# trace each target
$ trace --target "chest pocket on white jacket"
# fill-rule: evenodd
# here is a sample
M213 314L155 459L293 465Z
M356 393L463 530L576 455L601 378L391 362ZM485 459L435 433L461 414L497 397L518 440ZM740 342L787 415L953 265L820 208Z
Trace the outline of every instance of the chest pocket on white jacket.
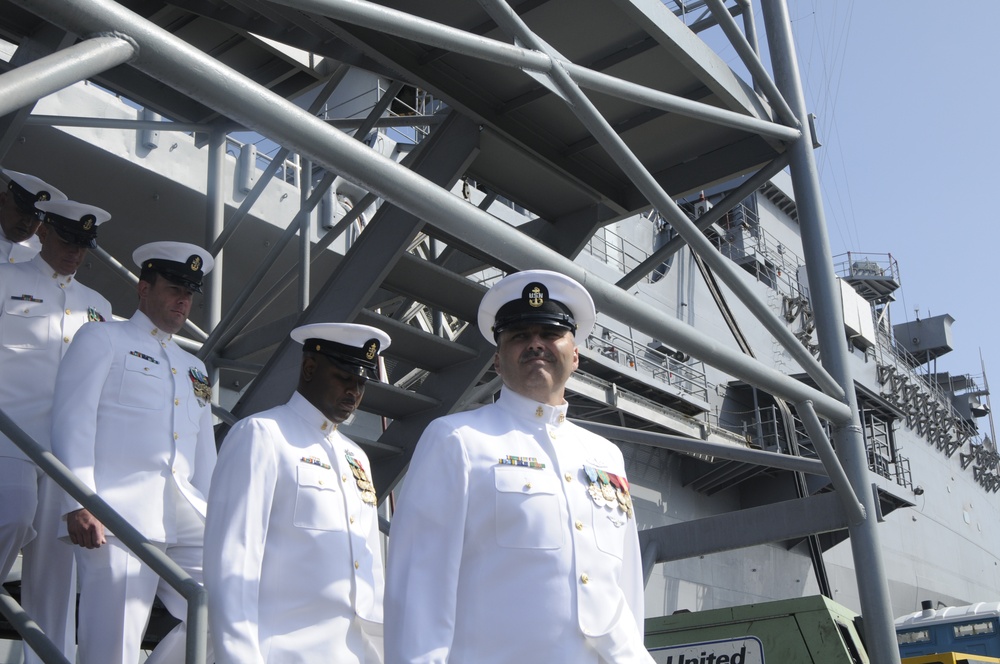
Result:
M598 549L619 559L623 559L624 543L627 531L628 531L626 514L616 506L603 506L593 505L593 531Z
M559 549L563 543L563 526L561 514L560 486L556 477L537 469L496 466L494 470L496 494L496 507L495 516L497 545L507 548L538 549Z
M301 464L297 466L297 481L293 520L294 525L301 528L328 531L346 531L344 498L339 487L339 479L333 470L311 465Z
M49 320L41 303L16 300L12 300L4 303L3 321L0 330L3 346L8 348L27 349L42 349L47 344L49 337Z
M169 398L167 394L168 384L160 375L160 366L148 360L128 354L125 358L119 401L122 405L146 409L161 409L166 407Z

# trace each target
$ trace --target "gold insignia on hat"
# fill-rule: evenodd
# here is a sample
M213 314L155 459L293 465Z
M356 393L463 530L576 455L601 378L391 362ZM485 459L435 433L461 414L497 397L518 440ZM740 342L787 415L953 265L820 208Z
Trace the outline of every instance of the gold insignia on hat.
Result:
M36 196L36 200L40 202L50 200L51 197L49 192L45 191L39 191Z
M93 215L86 215L81 219L83 231L90 231L93 227L96 221L96 217Z
M530 306L535 307L541 307L544 303L544 294L540 286L536 285L527 293L527 301Z
M318 351L322 350L321 349L321 345L320 344L316 344L315 346L315 350Z
M369 342L367 350L365 354L366 359L371 360L375 358L378 352L379 344L377 340L373 339Z
M202 265L202 260L200 256L194 255L189 259L189 267L191 271L196 272L200 270Z

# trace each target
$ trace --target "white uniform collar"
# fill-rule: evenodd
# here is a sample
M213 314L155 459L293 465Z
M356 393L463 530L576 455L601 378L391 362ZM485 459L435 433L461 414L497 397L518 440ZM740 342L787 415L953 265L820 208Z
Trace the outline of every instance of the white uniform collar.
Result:
M160 329L141 311L137 309L134 313L130 320L140 328L144 332L148 333L158 340L161 344L171 340L173 335Z
M544 404L519 394L508 388L504 387L496 404L510 414L520 419L526 419L539 424L546 424L559 425L565 422L568 406L568 402L555 406Z
M35 265L38 270L46 277L54 280L63 285L67 285L73 281L74 274L68 275L61 275L55 270L42 258L41 254L36 254L28 263Z
M329 419L303 396L296 390L290 399L288 403L289 408L309 424L310 427L326 435L328 435L337 429L337 425Z

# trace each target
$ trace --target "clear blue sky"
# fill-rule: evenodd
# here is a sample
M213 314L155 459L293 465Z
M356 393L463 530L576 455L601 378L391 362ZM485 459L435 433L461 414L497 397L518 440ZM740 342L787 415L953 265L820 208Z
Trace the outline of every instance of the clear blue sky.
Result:
M822 147L817 153L830 239L834 254L850 250L892 254L899 262L902 286L891 309L894 324L913 319L917 307L922 317L947 313L956 319L952 329L955 351L938 360L938 370L980 375L980 348L995 390L1000 390L1000 343L996 335L1000 322L996 307L1000 285L1000 232L996 205L990 202L1000 171L1000 132L994 126L1000 110L1000 95L994 74L1000 49L1000 2L985 0L963 2L960 14L930 1L789 0L789 7L808 107L815 114Z

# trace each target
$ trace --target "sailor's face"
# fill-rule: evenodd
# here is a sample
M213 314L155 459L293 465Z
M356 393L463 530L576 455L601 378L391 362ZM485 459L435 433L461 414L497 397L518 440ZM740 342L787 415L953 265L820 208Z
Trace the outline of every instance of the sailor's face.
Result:
M42 226L37 230L42 246L40 252L41 258L54 270L59 274L65 276L75 274L87 254L87 248L66 241L54 230L48 226Z
M158 275L154 284L143 280L139 282L138 289L140 301L139 308L159 329L170 334L174 334L180 331L187 319L192 305L193 297L193 291L185 287L170 281L161 275Z
M303 358L302 371L299 389L303 396L330 420L339 425L349 418L359 406L363 397L367 380L364 376L359 375L321 353L308 353Z
M18 243L28 239L36 232L40 224L37 214L33 212L29 213L23 212L17 207L10 191L0 192L0 226L5 237L12 242Z
M498 337L498 348L494 358L494 367L506 386L519 394L550 405L558 405L564 403L564 388L570 376L578 367L579 357L573 334L570 330L558 326L538 324L528 324L511 327L502 331Z

